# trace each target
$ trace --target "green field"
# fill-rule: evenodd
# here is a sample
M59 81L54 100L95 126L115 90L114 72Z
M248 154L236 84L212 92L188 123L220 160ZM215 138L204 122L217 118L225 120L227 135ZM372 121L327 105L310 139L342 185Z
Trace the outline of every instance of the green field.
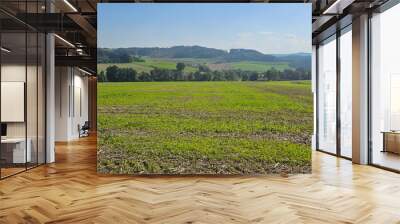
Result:
M145 58L145 62L118 63L98 64L98 72L105 71L108 66L116 65L121 68L132 68L139 72L150 72L154 68L169 69L173 70L176 69L176 63L181 62L185 63L186 65L184 72L188 73L197 71L196 65L201 64L205 64L213 70L220 70L239 69L244 71L248 71L265 72L273 68L277 70L282 71L286 69L292 69L287 62L267 62L245 61L224 63L220 63L215 61L204 59L192 59L188 58L178 59L163 59Z
M125 83L98 83L98 122L99 128L98 171L102 173L139 174L248 174L287 173L308 173L311 169L311 155L310 138L313 126L313 101L309 81L289 82L147 82Z
M104 71L110 66L115 65L121 68L132 68L134 69L138 72L149 72L153 69L156 68L169 69L173 70L176 69L176 61L163 59L159 59L145 58L145 62L141 62L121 63L114 63L102 64L98 64L98 72ZM190 66L186 66L184 72L193 72L197 71L197 68Z
M282 71L286 69L291 69L291 68L287 62L265 62L245 61L240 61L242 62L227 63L228 65L234 69L238 69L246 71L266 72L267 71L273 68L277 70Z

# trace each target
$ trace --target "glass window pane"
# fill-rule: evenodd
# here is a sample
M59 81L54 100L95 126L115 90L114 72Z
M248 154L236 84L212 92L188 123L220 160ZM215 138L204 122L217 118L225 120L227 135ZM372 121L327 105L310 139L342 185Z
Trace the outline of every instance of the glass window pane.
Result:
M22 22L0 12L0 30L1 58L0 62L1 70L1 110L2 137L0 148L0 179L25 170L45 162L45 55L45 35L28 27ZM24 13L45 13L45 0L39 1L1 1L0 6L10 12L21 15Z
M351 30L341 35L340 40L340 110L341 132L341 155L347 157L352 158L352 35Z
M371 96L372 144L372 163L393 169L400 170L400 107L399 103L400 91L400 64L398 58L398 52L400 52L400 34L396 28L400 19L400 5L397 5L392 8L380 14L374 15L372 19L372 53Z
M45 61L46 57L45 48L45 35L39 32L38 39L39 37L38 46L38 81L37 79L38 85L38 164L42 164L45 163Z
M37 160L38 156L37 152L38 148L37 146L38 118L38 110L37 106L38 90L37 86L38 80L38 65L37 67L38 59L38 51L37 47L38 43L38 36L36 32L30 32L26 34L28 39L27 44L28 52L27 71L27 83L26 81L27 91L26 98L27 104L27 137L28 149L32 153L29 153L30 159L27 164L28 168L33 167L37 165Z
M1 68L1 122L2 126L1 155L2 177L8 176L25 170L26 162L30 160L30 150L27 151L26 136L25 102L26 80L26 32L17 32L13 33L1 33L1 42L3 49L8 49L0 51L2 55Z
M318 149L325 151L332 153L336 153L336 42L334 37L333 40L319 46L318 51L318 91L318 139Z

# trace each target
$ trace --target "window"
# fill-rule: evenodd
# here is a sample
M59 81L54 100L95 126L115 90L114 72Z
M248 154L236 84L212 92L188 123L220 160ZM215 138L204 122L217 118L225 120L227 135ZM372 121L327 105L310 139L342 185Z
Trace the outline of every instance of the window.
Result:
M1 132L2 137L0 147L0 178L4 178L11 175L18 173L45 163L45 50L45 35L8 15L0 13L0 20L6 20L7 22L0 22L0 45L1 49L0 66L0 89L1 95L0 99L1 123ZM43 9L39 7L45 3L41 1L33 2L19 2L18 7L18 13L41 13ZM13 2L1 2L0 6L4 6Z
M336 75L336 44L335 35L318 47L318 149L324 151L332 153L336 153Z
M370 157L373 164L397 170L400 170L400 105L399 101L400 97L400 65L398 57L398 52L400 52L400 42L399 44L400 34L397 29L400 18L400 5L397 5L379 14L375 14L371 19L372 61L370 102L371 106L370 116L371 120L371 135L372 145Z
M352 38L351 25L342 31L340 38L340 145L340 150L341 156L352 158Z

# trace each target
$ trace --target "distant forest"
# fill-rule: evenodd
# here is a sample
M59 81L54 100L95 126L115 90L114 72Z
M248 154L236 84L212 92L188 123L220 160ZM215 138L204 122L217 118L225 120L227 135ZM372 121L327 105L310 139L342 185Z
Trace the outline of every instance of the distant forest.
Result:
M260 72L236 70L230 70L212 71L205 65L199 67L197 72L184 73L183 70L185 67L184 63L178 62L175 70L155 68L148 73L143 71L139 73L135 70L131 68L120 68L114 65L107 68L105 72L103 70L98 76L98 82L134 82L157 81L266 81L289 80L311 80L311 74L309 70L298 68L294 70L290 69L287 69L283 71L279 71L273 68L265 72Z
M148 48L139 48L135 47L129 48L118 48L114 49L104 48L99 48L97 53L98 63L126 63L132 60L138 59L140 57L162 58L179 59L189 58L198 59L211 59L220 62L254 61L263 62L288 62L291 67L296 68L302 68L308 71L311 67L311 54L307 53L283 54L264 54L255 50L247 49L232 49L228 51L217 49L198 46L175 46L168 48L160 48L156 47Z
M189 58L197 60L201 59L221 63L248 61L253 61L262 63L281 62L288 63L290 69L278 70L273 67L265 71L248 71L241 69L232 69L214 70L209 68L206 63L198 63L196 66L196 71L191 70L190 72L184 71L186 63L177 61L175 69L168 69L155 67L150 71L137 71L133 68L122 68L115 65L108 66L105 71L101 71L98 77L98 82L132 82L155 81L259 81L292 80L311 80L311 55L306 53L291 54L285 55L267 55L254 50L242 49L232 49L228 51L197 46L178 46L169 48L126 48L110 49L98 48L98 63L102 64L117 63L145 62L145 57L152 58L185 59Z

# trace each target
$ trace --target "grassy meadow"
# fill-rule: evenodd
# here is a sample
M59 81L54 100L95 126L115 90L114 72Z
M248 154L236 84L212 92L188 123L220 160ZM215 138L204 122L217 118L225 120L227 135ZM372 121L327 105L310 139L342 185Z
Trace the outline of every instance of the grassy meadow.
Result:
M279 71L282 71L286 69L292 69L287 62L265 62L245 61L241 61L239 62L227 63L231 68L235 69L239 69L245 71L249 71L264 72L269 70L273 68Z
M115 65L121 68L132 68L138 72L149 72L155 68L167 69L174 70L176 69L176 62L172 60L162 59L145 58L145 62L136 62L136 61L129 63L114 63L98 64L98 72L104 71L108 68L107 67ZM186 66L184 72L193 72L197 71L197 68L190 66Z
M313 121L311 86L309 81L273 81L269 82L166 82L98 83L98 124L99 128L98 171L102 173L129 174L256 174L287 173L307 173L311 171L311 150L310 143Z
M197 71L197 67L199 64L203 64L207 66L212 70L229 70L231 69L247 71L265 72L273 68L279 71L282 71L286 69L294 69L290 67L288 62L266 62L248 61L244 61L221 63L211 59L210 60L204 59L192 59L188 58L184 59L165 59L142 57L146 60L143 62L139 62L135 61L130 63L102 63L98 64L98 72L105 71L107 67L115 65L121 68L131 68L139 72L149 72L153 69L156 68L173 70L176 69L176 63L181 62L185 63L186 67L185 66L184 72L188 73Z

